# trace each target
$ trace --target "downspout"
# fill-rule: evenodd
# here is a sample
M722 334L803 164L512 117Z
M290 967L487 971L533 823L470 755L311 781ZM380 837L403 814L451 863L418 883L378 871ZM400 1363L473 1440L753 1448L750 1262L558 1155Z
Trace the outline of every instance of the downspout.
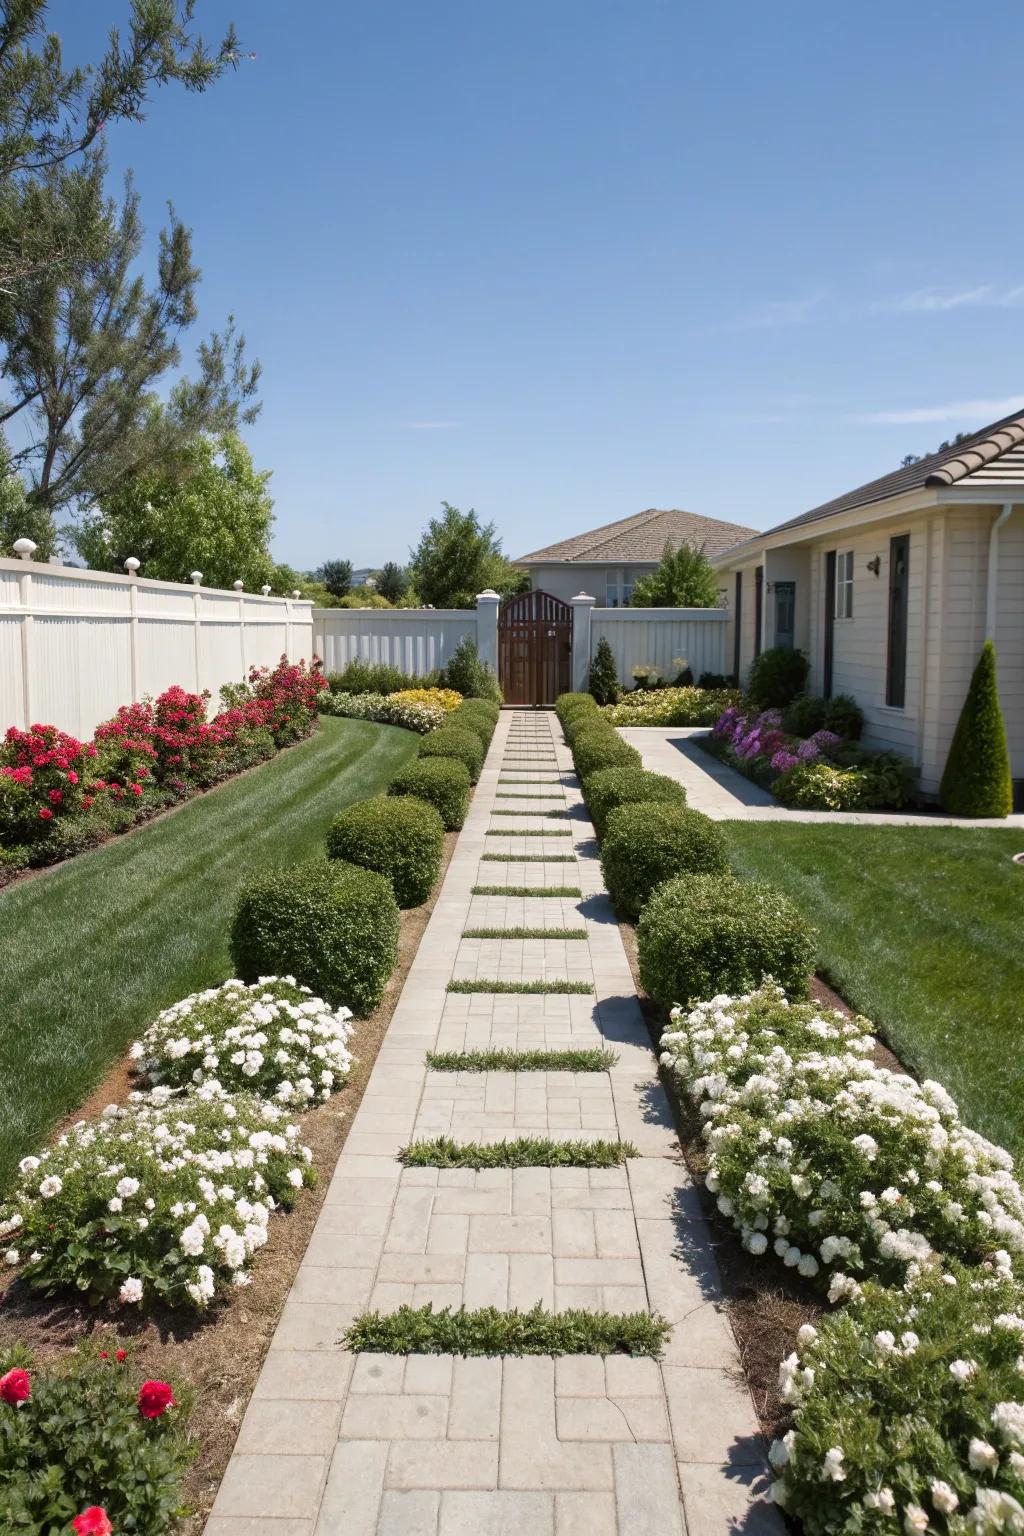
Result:
M999 531L1005 525L1014 509L1014 504L1009 502L1004 504L1001 511L991 527L988 555L985 640L995 640L998 576Z

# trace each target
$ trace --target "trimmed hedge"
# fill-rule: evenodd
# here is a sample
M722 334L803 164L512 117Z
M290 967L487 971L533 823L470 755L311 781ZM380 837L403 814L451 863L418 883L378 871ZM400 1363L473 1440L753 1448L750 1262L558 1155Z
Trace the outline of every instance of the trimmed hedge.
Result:
M399 772L390 782L387 793L391 796L414 796L436 807L446 831L456 831L462 827L467 810L470 790L470 776L465 764L453 758L444 757L416 759Z
M589 776L603 769L615 767L627 767L642 768L642 759L640 753L621 739L612 727L607 727L579 736L573 748L573 760L578 775L585 787Z
M755 989L768 974L793 998L806 997L815 958L814 934L795 906L780 890L766 882L741 882L728 874L675 877L654 890L643 909L637 931L640 977L645 990L663 1006L686 1005L721 994L743 994ZM631 814L624 809L617 816Z
M291 975L335 1006L344 1005L358 1016L366 1016L378 1005L398 957L399 913L391 883L383 874L336 860L321 859L258 875L242 886L236 904L230 943L237 974L249 983L265 975Z
M420 758L439 757L453 758L463 763L467 769L472 783L476 783L482 768L485 752L484 746L475 730L454 725L446 725L424 738L419 745Z
M496 721L492 716L491 711L497 714L497 707L484 700L466 700L451 713L445 725L469 731L478 736L485 754L495 731Z
M563 733L569 746L573 748L578 741L596 732L606 734L612 727L602 713L595 708L594 713L581 713L570 719L563 727Z
M672 802L622 804L610 812L601 844L601 861L605 883L617 911L635 921L654 890L677 875L721 875L728 871L727 845L720 827L704 814Z
M327 856L380 872L390 879L399 908L420 906L427 898L439 874L444 844L444 824L436 807L417 797L380 795L348 807L334 818L327 833Z
M591 694L569 692L559 696L555 705L555 712L564 729L571 720L587 715L597 717L597 703Z
M594 825L599 837L603 836L609 814L619 806L641 802L671 802L681 806L686 804L686 793L683 786L668 776L629 767L613 767L592 773L587 784L586 802Z

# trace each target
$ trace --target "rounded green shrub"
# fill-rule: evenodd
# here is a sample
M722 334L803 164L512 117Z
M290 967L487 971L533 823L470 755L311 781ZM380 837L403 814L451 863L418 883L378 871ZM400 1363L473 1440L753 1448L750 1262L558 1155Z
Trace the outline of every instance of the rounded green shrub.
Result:
M436 807L417 797L380 795L346 808L333 819L327 834L327 856L380 872L390 879L399 908L417 907L426 900L439 874L444 842L444 824Z
M586 714L596 718L597 710L596 701L590 693L580 693L568 692L559 696L555 705L555 712L564 729L571 721Z
M605 884L616 908L625 917L636 919L653 891L661 884L682 874L718 874L728 871L727 845L718 825L703 814L677 803L626 803L610 811L600 847Z
M469 773L464 763L453 758L416 758L397 774L390 782L387 793L391 796L414 796L435 807L446 830L455 831L462 827L466 813L470 789Z
M986 641L974 672L952 741L940 786L940 804L948 814L969 817L1005 817L1011 813L1013 805L1012 783L1006 733L998 695L995 648L991 641Z
M683 807L686 802L686 792L682 785L668 776L630 767L612 767L592 773L587 781L586 798L588 810L599 837L603 837L610 813L620 806L642 802L670 802Z
M420 758L439 757L450 757L462 762L468 770L471 782L476 783L482 768L485 750L479 736L475 731L459 726L447 724L423 738L418 746Z
M812 735L825 727L830 702L823 697L802 693L793 698L782 714L782 727L786 732L804 738Z
M581 713L570 719L563 728L563 734L571 749L577 741L596 732L601 733L613 728L610 721L602 714L596 711L592 713Z
M391 882L381 873L336 860L320 859L256 876L243 885L237 899L231 933L231 951L238 976L249 983L264 975L290 975L335 1006L344 1005L358 1016L366 1016L377 1006L398 958L399 914Z
M613 728L609 726L602 730L589 733L579 738L573 748L573 760L578 775L585 786L589 776L603 769L614 767L629 767L642 768L642 759L639 752L621 739Z
M805 689L809 673L809 660L801 650L784 647L772 647L762 651L752 663L748 673L747 693L752 704L761 711L771 708L785 709Z
M641 985L662 1006L687 1005L722 994L741 995L756 988L768 974L793 998L806 997L815 957L814 934L790 899L769 882L739 881L729 874L685 875L668 881L653 890L640 916L637 933Z
M495 724L488 713L484 713L472 707L479 704L489 711L491 707L486 700L467 700L450 714L445 727L453 726L461 730L470 731L478 737L483 747L485 754L494 732Z

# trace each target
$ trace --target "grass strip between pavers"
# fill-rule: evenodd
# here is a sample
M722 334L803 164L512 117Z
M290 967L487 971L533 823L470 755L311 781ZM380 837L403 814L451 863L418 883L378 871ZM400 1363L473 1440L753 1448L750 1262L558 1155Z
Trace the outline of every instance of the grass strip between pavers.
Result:
M614 1066L618 1058L614 1052L596 1049L532 1050L496 1049L483 1049L463 1052L427 1052L426 1063L429 1070L444 1072L484 1072L488 1071L539 1072L604 1072Z
M462 938L486 938L585 940L588 936L586 928L552 928L520 926L500 927L493 926L469 928L463 931Z
M424 1354L450 1354L463 1356L588 1355L622 1354L640 1357L659 1358L672 1326L657 1314L593 1312L576 1309L550 1313L539 1304L528 1311L501 1311L491 1307L473 1310L399 1307L394 1313L365 1312L355 1319L344 1336L344 1345L351 1353Z
M491 816L519 817L528 816L565 819L569 816L568 808L560 809L551 809L533 812L517 809L496 807L491 810Z
M524 1137L492 1143L462 1143L446 1136L412 1142L398 1152L398 1157L405 1167L422 1167L475 1169L543 1167L613 1168L638 1155L634 1146L627 1142L602 1139L558 1141L542 1137Z
M486 836L516 837L545 836L552 837L559 836L572 837L572 829L564 828L524 829L520 828L510 829L498 829L490 828L485 831Z
M559 897L581 897L581 888L569 886L547 887L485 885L476 885L471 888L471 895L493 895L536 896L544 898Z
M546 800L565 800L562 793L530 793L523 791L504 791L499 789L495 798L503 799Z
M552 980L529 980L509 981L489 978L454 979L447 984L447 993L459 994L579 995L590 994L594 991L593 983L566 979Z
M577 856L573 854L542 854L520 853L515 854L497 853L485 853L480 856L482 861L515 863L519 862L526 863L559 863L576 862Z

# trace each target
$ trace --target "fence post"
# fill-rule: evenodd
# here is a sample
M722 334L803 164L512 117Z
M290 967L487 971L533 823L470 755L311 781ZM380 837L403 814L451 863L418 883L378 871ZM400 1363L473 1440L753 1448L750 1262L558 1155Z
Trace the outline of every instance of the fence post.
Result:
M199 571L194 571L189 575L195 589L193 600L194 630L194 653L195 689L197 693L202 691L201 684L201 600L200 586L203 573Z
M244 682L247 676L245 633L245 606L244 583L240 580L236 580L233 584L233 590L238 594L239 610L239 626L241 669L241 676Z
M30 611L32 602L32 572L27 569L19 574L19 600L23 611L21 621L21 650L23 685L24 729L29 729L32 723L33 708L31 694L31 646L33 619ZM16 554L27 564L31 563L37 547L30 539L19 539L13 546Z
M596 602L596 598L582 592L571 599L573 619L571 667L572 689L576 692L583 692L587 690L591 655L592 612Z
M497 677L498 673L498 613L501 600L498 594L490 588L476 596L477 614L477 648L480 659L488 665Z
M131 583L129 594L130 621L129 626L129 652L132 698L132 702L138 702L140 697L139 682L138 631L138 600L137 573L141 563L136 557L130 556L125 560L124 565Z

